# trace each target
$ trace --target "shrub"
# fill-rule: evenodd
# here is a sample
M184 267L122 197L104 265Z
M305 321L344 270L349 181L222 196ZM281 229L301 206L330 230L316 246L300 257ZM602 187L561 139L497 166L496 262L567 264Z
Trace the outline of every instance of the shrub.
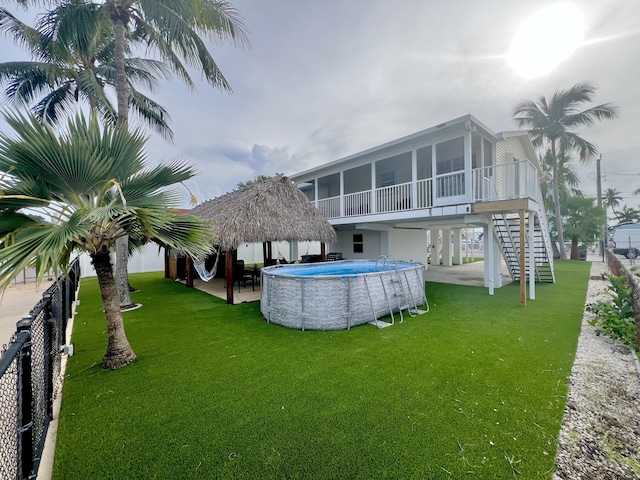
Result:
M596 335L604 334L612 338L620 341L631 348L635 349L636 328L634 321L634 315L632 297L632 289L627 283L625 275L618 276L608 275L611 285L607 288L610 298L606 300L600 300L593 304L587 305L587 310L595 314L595 318L589 321L591 325L596 327Z

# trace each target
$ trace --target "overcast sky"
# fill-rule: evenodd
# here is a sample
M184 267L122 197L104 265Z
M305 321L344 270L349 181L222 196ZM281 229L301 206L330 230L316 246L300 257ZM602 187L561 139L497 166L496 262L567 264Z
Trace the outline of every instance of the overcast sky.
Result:
M148 150L155 162L183 157L196 166L201 176L188 184L200 202L232 190L238 182L278 172L291 174L337 159L469 113L497 132L518 129L511 117L515 105L526 98L549 97L559 88L565 89L584 80L599 86L593 104L611 102L619 106L620 118L578 131L583 137L597 144L602 153L603 188L618 188L629 206L638 207L640 199L630 193L640 186L640 14L638 0L575 0L585 20L585 40L578 50L549 74L527 80L516 73L505 58L521 22L542 8L559 2L508 0L269 0L236 0L232 2L245 20L252 48L244 50L230 46L212 46L211 51L235 93L222 93L201 82L193 94L178 79L163 84L152 96L170 111L176 142L170 145L151 132ZM581 167L576 160L584 192L596 194L596 162ZM0 40L1 61L15 60L21 54L8 37ZM31 22L30 14L6 5L24 21Z

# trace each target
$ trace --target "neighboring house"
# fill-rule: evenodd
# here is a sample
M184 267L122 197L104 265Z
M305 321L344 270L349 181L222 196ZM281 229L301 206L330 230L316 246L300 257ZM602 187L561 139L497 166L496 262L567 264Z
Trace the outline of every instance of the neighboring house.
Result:
M553 262L547 220L542 201L539 180L542 173L528 133L523 131L495 133L470 114L422 131L294 175L289 176L332 224L338 233L338 240L328 251L340 252L345 259L376 258L380 255L392 255L397 259L420 261L432 267L462 263L462 231L466 228L482 228L485 242L485 285L492 294L494 289L501 287L500 267L503 256L513 280L520 279L521 262L526 264L525 272L533 271L535 281L554 281ZM525 246L526 263L520 257L521 244Z

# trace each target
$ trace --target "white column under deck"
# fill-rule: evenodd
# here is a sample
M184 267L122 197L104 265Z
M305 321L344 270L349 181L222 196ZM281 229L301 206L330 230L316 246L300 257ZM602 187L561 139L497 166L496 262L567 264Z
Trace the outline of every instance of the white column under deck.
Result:
M462 229L457 228L452 230L453 234L453 265L462 265Z
M484 228L484 261L485 287L489 287L489 294L494 295L494 289L502 287L501 267L502 259L502 255L498 241L495 235L491 217L489 218L487 224Z
M499 288L503 287L502 282L501 267L503 258L498 238L497 238L494 233L493 238L492 246L493 264L492 263L493 271L493 283L495 288Z
M299 246L297 241L293 241L295 242L289 242L289 261L292 262L296 262L298 259L298 252Z
M528 237L529 253L528 257L529 269L529 297L531 300L535 300L535 286L536 282L535 275L535 232L534 228L535 220L535 212L529 211L528 214Z
M451 239L451 229L442 229L442 266L452 266L452 262Z
M440 229L431 229L430 231L431 243L430 247L431 251L431 256L430 254L431 262L431 266L440 266L440 258L439 254L440 248L440 237L439 239Z
M484 277L485 287L489 287L489 294L494 296L494 284L492 264L493 262L493 257L492 253L494 249L490 248L494 241L494 236L493 227L490 219L488 223L484 228L483 236L484 242Z

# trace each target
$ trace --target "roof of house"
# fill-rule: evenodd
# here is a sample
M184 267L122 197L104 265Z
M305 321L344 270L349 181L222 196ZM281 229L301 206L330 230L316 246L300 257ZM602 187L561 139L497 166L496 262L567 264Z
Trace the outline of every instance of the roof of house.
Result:
M278 176L226 194L198 205L190 212L213 223L216 234L215 243L225 249L236 248L243 243L258 243L270 241L319 241L329 243L336 242L336 234L334 229L324 216L312 205L304 194L286 176Z

